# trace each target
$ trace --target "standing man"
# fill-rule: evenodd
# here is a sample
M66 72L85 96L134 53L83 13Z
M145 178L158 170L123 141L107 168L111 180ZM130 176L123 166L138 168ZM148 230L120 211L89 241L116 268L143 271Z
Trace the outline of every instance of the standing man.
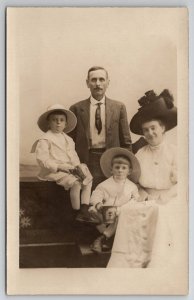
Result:
M123 103L107 98L105 94L109 84L108 72L102 67L95 66L89 69L86 81L87 85L91 92L91 96L87 99L79 102L71 106L70 109L77 117L77 126L71 134L75 142L75 147L81 162L87 164L94 178L93 184L93 188L105 178L101 170L99 161L102 154L106 149L114 147L123 147L131 151L131 140L125 105Z

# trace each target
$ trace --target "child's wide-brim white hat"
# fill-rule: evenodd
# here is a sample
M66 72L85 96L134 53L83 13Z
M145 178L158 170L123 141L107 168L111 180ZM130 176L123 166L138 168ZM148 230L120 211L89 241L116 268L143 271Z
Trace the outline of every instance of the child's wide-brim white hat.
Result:
M141 174L141 172L140 165L138 160L133 153L126 149L118 147L114 147L116 148L111 148L105 151L102 155L100 161L100 165L103 173L107 178L113 175L112 174L111 169L112 171L112 161L114 157L119 155L127 157L130 161L132 166L132 171L128 178L135 183L137 183Z
M63 131L66 133L70 132L75 128L77 123L77 119L74 113L69 110L65 109L65 108L63 105L59 104L55 104L53 105L48 107L46 112L43 113L39 118L37 123L40 129L44 132L48 131L48 118L49 114L59 111L63 111L65 114L67 119L67 123L66 126Z

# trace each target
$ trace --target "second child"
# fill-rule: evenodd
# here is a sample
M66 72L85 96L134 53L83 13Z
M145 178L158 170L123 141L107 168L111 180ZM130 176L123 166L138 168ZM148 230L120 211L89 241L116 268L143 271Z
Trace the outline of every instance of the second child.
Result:
M113 241L114 235L116 231L118 216L121 210L125 209L131 201L137 201L139 197L138 189L135 183L138 182L140 174L140 167L137 158L129 151L119 147L107 149L102 156L100 162L101 168L104 174L108 179L99 184L93 192L91 198L90 202L93 206L89 210L93 219L100 224L96 226L101 235L91 244L91 249L95 252L99 253L110 249Z

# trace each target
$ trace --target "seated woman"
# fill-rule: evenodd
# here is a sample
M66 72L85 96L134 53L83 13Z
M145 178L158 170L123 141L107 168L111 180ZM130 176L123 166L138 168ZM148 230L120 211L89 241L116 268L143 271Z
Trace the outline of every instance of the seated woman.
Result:
M178 203L176 195L177 179L176 148L174 145L168 143L165 138L165 132L175 127L177 123L177 110L174 106L173 99L168 90L165 90L158 96L152 91L147 92L139 101L141 107L131 120L130 127L133 133L144 136L148 144L139 150L136 155L139 161L141 169L141 175L139 181L140 187L144 189L144 200L147 200L139 203L153 209L158 209L158 216L154 223L152 217L143 223L137 223L137 219L130 223L129 217L130 211L126 214L120 216L111 257L107 267L161 267L166 266L170 263L176 263L177 256L176 253L178 242L176 224L178 217ZM142 236L142 228L144 228L144 242L140 243ZM132 232L130 228L135 224L132 223L136 223L136 231ZM137 217L141 214L139 209L139 215L137 211ZM150 251L149 256L145 254ZM133 242L136 237L136 243Z

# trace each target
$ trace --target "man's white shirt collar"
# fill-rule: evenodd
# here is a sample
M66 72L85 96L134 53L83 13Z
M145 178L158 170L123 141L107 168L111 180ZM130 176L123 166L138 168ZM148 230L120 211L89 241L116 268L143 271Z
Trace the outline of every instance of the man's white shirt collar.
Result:
M95 105L99 103L105 104L105 96L99 101L95 99L91 96L90 97L90 103L93 105Z

